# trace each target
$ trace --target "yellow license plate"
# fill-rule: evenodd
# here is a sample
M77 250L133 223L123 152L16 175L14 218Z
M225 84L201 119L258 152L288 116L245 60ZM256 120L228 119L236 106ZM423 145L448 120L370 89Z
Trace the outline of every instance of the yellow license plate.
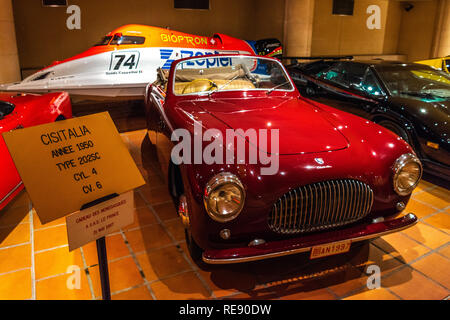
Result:
M350 250L351 243L350 239L349 241L338 242L329 244L316 246L312 247L311 252L310 259L314 259L329 256L347 252Z

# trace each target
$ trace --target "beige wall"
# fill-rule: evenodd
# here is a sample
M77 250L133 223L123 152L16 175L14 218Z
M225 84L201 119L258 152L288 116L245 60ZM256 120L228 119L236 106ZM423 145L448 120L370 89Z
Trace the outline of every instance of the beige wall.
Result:
M388 8L391 6L388 0L355 0L353 16L346 16L332 15L332 0L320 0L315 2L311 51L312 55L344 55L351 54L355 55L372 54L382 54L388 51L388 53L395 53L397 26L395 20L386 23L388 15ZM377 29L369 30L366 25L366 21L369 16L366 12L368 5L378 5L381 10L381 29ZM387 30L393 34L386 37ZM388 44L385 50L385 40Z
M431 57L441 57L450 55L450 0L440 0L438 7L436 27L435 36L433 43Z
M284 37L283 41L285 48L286 56L293 56L297 57L302 56L311 56L311 47L314 13L314 8L315 4L314 0L286 0L285 3Z
M66 25L66 8L43 8L40 0L14 0L14 10L20 60L22 67L33 67L47 65L56 60L60 60L74 55L87 49L104 35L110 31L122 25L133 23L164 27L169 27L174 30L201 35L210 36L215 33L222 33L244 39L255 40L260 38L275 37L282 39L283 32L284 6L284 1L254 0L211 0L211 10L177 10L173 8L173 1L169 0L68 0L69 4L79 5L81 9L81 30L67 30Z
M408 12L402 9L400 32L398 43L398 53L407 55L409 61L413 61L430 58L432 54L432 45L435 34L435 23L437 15L438 1L436 0L432 0L428 1L417 1L413 2L414 8Z
M250 27L250 34L248 34L249 39L255 40L265 38L276 38L283 42L283 28L285 9L285 0L258 0L254 1L250 0L252 3L249 16L244 17L244 19L248 20ZM249 1L249 0L241 0L242 2Z
M401 2L397 1L389 1L387 9L386 20L382 53L387 55L392 54L398 54L397 50L400 33L401 16L403 10Z
M19 67L14 24L14 20L11 2L11 0L0 0L0 83L13 82L20 79L20 71Z

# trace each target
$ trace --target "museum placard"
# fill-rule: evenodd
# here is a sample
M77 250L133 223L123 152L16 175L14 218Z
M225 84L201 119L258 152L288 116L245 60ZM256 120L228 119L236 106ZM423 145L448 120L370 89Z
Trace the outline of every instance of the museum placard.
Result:
M13 131L2 134L40 220L44 224L79 210L85 204L111 194L120 194L143 185L145 181L120 136L108 112L95 114Z
M134 222L134 195L133 191L129 191L119 196L111 199L83 210L78 211L66 217L67 232L68 238L69 251L76 249L90 242L117 231L121 228L129 225Z

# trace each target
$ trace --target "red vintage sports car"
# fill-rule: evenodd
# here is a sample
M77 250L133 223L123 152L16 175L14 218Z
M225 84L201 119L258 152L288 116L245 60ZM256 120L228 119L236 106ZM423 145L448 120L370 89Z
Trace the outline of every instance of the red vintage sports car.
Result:
M8 93L0 93L0 168L1 172L0 187L0 210L4 208L24 187L3 138L2 133L17 129L24 128L64 119L71 118L72 114L70 99L68 93L54 93L43 95L19 95Z
M304 98L300 95L283 66L275 59L243 55L214 55L174 61L168 74L159 69L159 80L147 86L146 109L149 134L156 148L162 170L167 178L170 192L178 207L179 214L185 226L187 244L193 259L202 258L204 262L215 264L244 262L310 251L312 259L348 251L351 244L408 228L417 222L416 215L409 213L396 218L404 209L422 174L422 166L410 146L393 133L372 122ZM278 132L278 136L266 133L269 141L255 141L256 134L265 130ZM207 59L221 59L229 66L207 68ZM230 130L234 132L233 141L222 140ZM270 155L273 163L256 161L255 154L261 160ZM275 162L277 170L262 173ZM242 149L247 150L244 157L238 156ZM232 150L235 157L223 156ZM206 133L200 139L198 128Z

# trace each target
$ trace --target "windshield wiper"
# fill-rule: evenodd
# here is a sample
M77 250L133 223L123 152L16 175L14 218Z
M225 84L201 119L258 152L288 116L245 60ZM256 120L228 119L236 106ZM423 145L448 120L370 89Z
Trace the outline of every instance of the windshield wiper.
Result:
M276 89L290 83L290 81L286 81L283 83L279 84L274 87L270 88L266 93L268 95Z
M235 76L227 82L221 86L219 87L216 88L218 89L209 92L208 95L209 96L211 96L213 93L218 92L223 88L225 87L233 81L237 79L239 76L239 74L238 74Z

